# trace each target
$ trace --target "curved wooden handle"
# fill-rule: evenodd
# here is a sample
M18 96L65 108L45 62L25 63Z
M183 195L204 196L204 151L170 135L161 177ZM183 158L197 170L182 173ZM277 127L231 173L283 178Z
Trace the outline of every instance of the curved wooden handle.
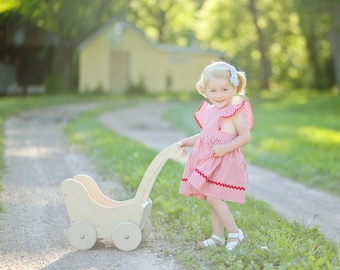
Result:
M164 165L168 159L177 159L181 157L186 152L186 148L179 148L177 144L174 144L167 147L160 152L158 154L152 161L148 167L143 177L136 193L135 200L141 202L147 201L154 183L159 173Z

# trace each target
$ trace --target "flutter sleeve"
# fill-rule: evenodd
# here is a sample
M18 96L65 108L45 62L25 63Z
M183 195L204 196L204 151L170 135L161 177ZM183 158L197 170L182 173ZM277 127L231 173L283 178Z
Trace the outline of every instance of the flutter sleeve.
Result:
M242 102L238 104L234 104L233 106L229 107L227 111L225 113L219 120L219 126L221 129L221 124L223 119L225 118L229 118L233 116L238 112L236 111L242 110L245 116L246 120L247 121L249 130L250 130L253 128L254 122L252 108L249 101L247 100L243 100Z
M205 101L203 101L200 105L196 112L194 114L194 118L196 122L200 129L204 128L203 127L203 115L205 110L209 105L209 103Z

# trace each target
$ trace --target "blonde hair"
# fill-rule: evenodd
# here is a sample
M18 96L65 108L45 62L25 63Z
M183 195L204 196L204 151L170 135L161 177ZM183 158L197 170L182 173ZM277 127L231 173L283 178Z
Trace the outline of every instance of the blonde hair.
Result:
M223 61L217 61L205 67L202 73L201 73L199 81L195 84L198 91L202 96L206 97L206 88L207 84L210 80L215 79L224 78L229 80L236 88L236 93L239 95L245 95L246 77L244 72L238 71L231 65ZM235 73L236 77L236 83L233 83L232 74Z

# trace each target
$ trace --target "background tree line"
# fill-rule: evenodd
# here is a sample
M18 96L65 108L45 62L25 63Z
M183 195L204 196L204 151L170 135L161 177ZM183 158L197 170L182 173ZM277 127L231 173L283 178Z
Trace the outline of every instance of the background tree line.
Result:
M7 14L14 12L21 14L26 20L58 35L60 40L56 52L54 71L69 87L73 79L77 74L77 46L84 38L109 20L116 14L125 14L128 20L133 22L155 41L182 46L197 46L225 51L227 56L227 60L246 71L253 87L268 89L283 88L295 88L340 89L340 0L241 0L237 1L227 0L114 0L1 0L0 5L0 13Z

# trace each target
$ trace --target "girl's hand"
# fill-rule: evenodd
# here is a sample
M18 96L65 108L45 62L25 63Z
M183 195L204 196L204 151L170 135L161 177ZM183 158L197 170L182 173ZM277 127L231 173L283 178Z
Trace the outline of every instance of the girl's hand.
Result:
M175 143L178 147L179 149L184 147L183 143L184 142L180 141L176 143Z
M183 155L187 154L188 150L188 148L184 146L183 142L181 141L178 142L174 144L177 145L178 149L183 149Z
M213 153L215 157L219 157L219 158L224 156L227 153L226 144L216 144L218 145L214 145L212 148Z

